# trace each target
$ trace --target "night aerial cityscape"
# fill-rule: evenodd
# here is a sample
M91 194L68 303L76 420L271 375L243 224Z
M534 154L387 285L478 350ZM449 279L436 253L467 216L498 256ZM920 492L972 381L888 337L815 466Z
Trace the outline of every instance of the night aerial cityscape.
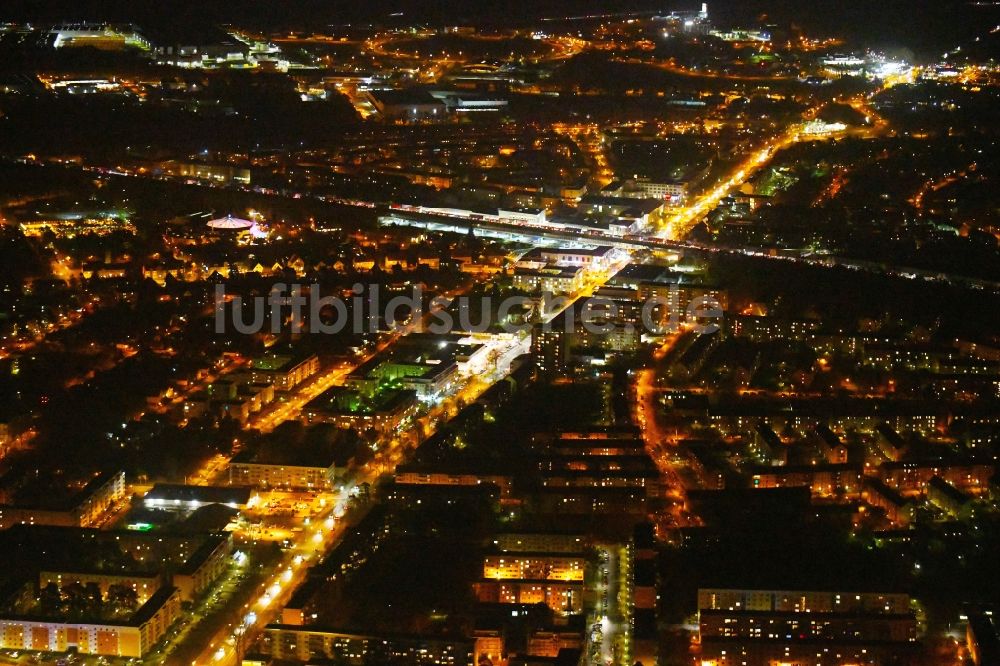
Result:
M1000 3L993 0L508 0L372 0L353 4L328 0L0 0L0 664L70 666L1000 666Z

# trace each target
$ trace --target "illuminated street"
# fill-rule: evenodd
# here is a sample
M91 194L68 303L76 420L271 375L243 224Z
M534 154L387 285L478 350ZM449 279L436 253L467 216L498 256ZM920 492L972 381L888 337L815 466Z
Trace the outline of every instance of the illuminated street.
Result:
M456 3L206 2L122 3L0 2L0 559L0 666L997 666L1000 657L1000 328L1000 4L988 2L689 3Z

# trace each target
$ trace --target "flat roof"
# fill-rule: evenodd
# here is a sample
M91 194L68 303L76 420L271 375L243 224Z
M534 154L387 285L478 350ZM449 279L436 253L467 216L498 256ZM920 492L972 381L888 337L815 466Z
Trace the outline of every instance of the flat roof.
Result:
M537 247L533 248L523 255L520 260L530 260L535 257L540 257L544 255L569 255L592 256L603 256L613 252L614 248L610 246L602 246L592 247L558 247L554 248L550 247Z
M371 90L369 92L376 101L384 105L400 106L429 105L444 107L444 103L431 95L428 91L421 88L406 88L408 89L388 90Z
M316 355L303 355L268 353L257 357L252 360L251 365L253 369L258 370L277 372L291 369L311 359Z
M142 498L146 501L152 500L189 502L197 502L203 504L209 504L214 503L244 505L248 503L252 493L252 489L248 487L232 486L225 487L209 486L199 486L179 484L158 483Z
M475 582L480 583L509 584L511 583L530 584L553 584L577 587L583 587L585 581L581 580L549 579L545 578L490 578L484 577Z
M229 542L229 536L215 535L210 535L181 566L177 569L177 573L181 575L192 575L220 548L224 547Z
M324 412L343 415L371 415L391 413L405 406L416 398L416 394L413 390L393 389L378 392L377 397L373 400L366 399L362 394L347 387L339 386L334 386L307 403L304 409L308 411ZM357 396L361 404L357 410L338 407L338 399L342 396Z
M570 279L576 277L579 273L581 269L573 267L547 266L543 268L537 269L521 267L515 267L514 271L514 275L546 277L565 279Z
M929 486L945 495L953 501L959 504L964 504L970 501L970 497L947 481L938 476L933 476L929 482Z

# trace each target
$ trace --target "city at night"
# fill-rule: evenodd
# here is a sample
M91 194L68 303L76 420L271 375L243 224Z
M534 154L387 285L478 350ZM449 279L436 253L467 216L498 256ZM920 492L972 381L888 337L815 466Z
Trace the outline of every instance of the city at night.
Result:
M0 0L0 666L1000 666L1000 3L992 0L508 0L369 0Z

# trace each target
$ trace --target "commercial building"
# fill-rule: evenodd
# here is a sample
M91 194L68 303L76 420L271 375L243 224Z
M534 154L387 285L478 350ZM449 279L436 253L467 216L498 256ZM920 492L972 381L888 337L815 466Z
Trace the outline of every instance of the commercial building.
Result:
M622 253L612 247L604 246L599 246L592 248L585 248L581 247L563 248L535 247L524 254L518 259L517 266L528 268L542 268L546 266L571 267L578 267L590 270L606 270L622 257Z
M212 504L221 504L234 509L245 509L256 500L256 493L250 487L224 487L158 483L143 497L143 502L146 507L155 509L189 511Z
M602 195L610 197L644 199L666 200L672 205L679 205L683 203L689 192L692 181L684 180L669 182L659 182L643 177L620 181L615 181L602 189Z
M649 228L665 214L665 203L659 200L600 197L593 199L583 196L580 207L573 213L549 217L545 210L534 208L512 210L498 208L496 213L464 209L394 204L390 206L391 214L378 218L381 225L403 224L441 231L467 229L471 225L485 234L504 239L520 239L533 227L554 231L571 231L607 233L616 236L639 233ZM525 227L525 232L511 231L509 225ZM493 228L490 223L503 224L503 228ZM499 199L501 195L497 192L493 198Z
M370 91L367 95L375 109L385 118L389 119L410 121L432 119L444 119L447 113L447 108L445 103L431 95L428 91L416 88L399 90L384 90Z
M206 40L204 44L167 45L154 47L154 60L156 64L184 68L197 68L206 69L255 67L256 63L251 54L249 45L239 41L225 39L221 35L219 40Z
M434 344L428 339L417 337L410 341L404 339L391 350L379 354L359 366L345 378L345 386L370 399L387 390L412 390L422 401L434 401L449 393L459 377L459 364L457 356L460 350L448 344Z
M545 226L557 230L587 233L598 233L621 237L631 234L639 234L650 226L651 221L649 208L640 205L626 209L617 215L607 214L594 214L578 211L573 214L561 214L548 219Z
M431 96L445 104L448 111L459 113L499 112L508 106L508 100L500 96L475 94L467 91L435 90L430 92Z
M345 429L352 429L363 432L371 428L384 433L397 429L409 418L415 414L417 402L415 391L391 390L382 391L370 398L358 391L343 387L333 387L305 405L302 412L302 420L308 424L329 423Z
M666 212L666 201L661 198L649 198L641 196L620 196L613 193L603 192L599 194L589 194L580 198L579 210L586 215L602 220L617 220L625 223L632 228L633 233L648 229L656 222L662 220Z
M709 34L725 41L732 42L767 42L771 40L771 34L765 31L746 29L738 29L728 30L730 31L710 30Z
M540 208L527 208L509 209L499 208L495 220L511 223L518 223L530 226L545 226L547 222L547 214L545 210ZM494 219L494 216L480 216L478 217L489 219Z
M135 227L130 220L130 215L127 211L115 210L105 211L70 211L45 215L36 214L32 219L21 220L18 227L25 236L38 237L50 233L60 238L73 238L78 236L93 235L101 236L120 232L135 233Z
M72 23L53 27L50 33L54 35L53 48L89 47L100 50L124 50L128 48L135 48L143 50L149 50L151 45L148 39L141 34L135 25L118 25L102 23Z
M491 371L491 349L473 336L465 335L461 333L439 334L424 332L415 332L406 336L397 343L401 349L405 348L426 351L431 351L442 358L446 358L442 354L449 356L455 361L459 373L465 375L478 375Z

